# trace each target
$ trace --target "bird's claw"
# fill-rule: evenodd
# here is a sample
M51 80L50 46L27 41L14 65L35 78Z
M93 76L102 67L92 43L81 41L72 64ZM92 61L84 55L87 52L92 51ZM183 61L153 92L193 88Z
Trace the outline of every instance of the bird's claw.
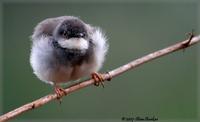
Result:
M94 72L94 73L91 74L92 78L92 80L93 78L95 82L94 83L95 86L99 86L101 84L104 89L104 79L102 75L102 74Z
M66 91L62 88L57 86L56 87L55 85L54 90L57 96L57 98L61 104L62 99L60 98L64 95L67 95Z

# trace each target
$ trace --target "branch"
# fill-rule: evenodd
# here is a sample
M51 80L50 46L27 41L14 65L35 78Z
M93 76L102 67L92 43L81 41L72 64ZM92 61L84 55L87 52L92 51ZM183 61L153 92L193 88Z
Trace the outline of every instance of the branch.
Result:
M119 75L131 69L133 69L143 64L152 60L168 54L173 52L179 50L186 48L199 42L200 40L200 35L194 37L194 35L191 35L190 38L184 41L180 42L168 47L157 51L149 54L133 61L120 67L113 70L109 72L102 74L104 80L110 80L110 79ZM10 119L15 117L27 111L38 108L55 99L57 99L57 95L54 93L55 94L50 94L43 97L39 99L32 102L26 104L20 107L5 114L1 116L0 117L0 122L7 121ZM68 94L76 91L83 88L91 85L94 84L94 80L93 79L89 79L89 80L84 81L73 85L65 89L66 93ZM63 97L64 95L60 96Z

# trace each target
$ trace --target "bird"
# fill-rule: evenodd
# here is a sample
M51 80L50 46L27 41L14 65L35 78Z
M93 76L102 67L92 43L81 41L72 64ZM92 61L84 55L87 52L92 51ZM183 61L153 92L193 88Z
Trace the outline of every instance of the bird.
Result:
M59 17L47 18L40 22L36 25L31 36L32 44L31 43L30 63L34 74L42 81L53 86L58 99L64 94L67 94L61 86L61 84L72 81L91 75L95 81L94 85L98 86L103 79L102 78L100 73L97 73L102 66L104 62L109 47L107 39L103 30L99 27L93 26L84 22L84 21L77 17L73 16L61 16Z

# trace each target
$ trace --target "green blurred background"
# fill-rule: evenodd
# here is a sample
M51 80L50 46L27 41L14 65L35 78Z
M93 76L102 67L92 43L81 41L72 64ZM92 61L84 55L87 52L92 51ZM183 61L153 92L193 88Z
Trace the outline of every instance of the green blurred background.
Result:
M152 1L135 2L127 1L95 1L86 1L76 0L76 2L69 2L65 1L59 2L2 2L1 7L2 13L2 33L3 39L0 51L3 64L1 70L2 79L1 88L2 95L0 95L1 104L0 109L3 113L7 112L26 103L41 97L53 91L51 86L40 81L32 72L29 62L30 47L31 45L30 37L36 24L46 18L67 15L78 16L87 23L100 27L105 31L109 41L110 47L105 64L101 71L108 71L144 55L183 40L187 38L186 34L193 29L198 33L198 28L199 24L198 19L198 2L186 0L184 1L171 2ZM120 76L105 84L105 88L91 86L71 94L64 98L61 105L56 101L49 103L38 109L26 113L16 118L18 121L25 120L75 120L79 121L88 120L116 120L121 121L121 117L152 116L157 116L159 120L197 120L199 114L198 109L198 84L198 54L197 45L182 51L177 52L150 62Z

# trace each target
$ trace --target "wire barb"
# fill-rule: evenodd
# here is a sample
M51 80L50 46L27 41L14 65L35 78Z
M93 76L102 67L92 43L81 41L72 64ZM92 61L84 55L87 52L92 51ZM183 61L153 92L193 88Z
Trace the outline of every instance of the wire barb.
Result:
M186 34L189 36L188 42L187 40L186 43L183 44L184 48L188 47L191 41L194 37L195 36L194 31L194 29L192 29L192 31Z

